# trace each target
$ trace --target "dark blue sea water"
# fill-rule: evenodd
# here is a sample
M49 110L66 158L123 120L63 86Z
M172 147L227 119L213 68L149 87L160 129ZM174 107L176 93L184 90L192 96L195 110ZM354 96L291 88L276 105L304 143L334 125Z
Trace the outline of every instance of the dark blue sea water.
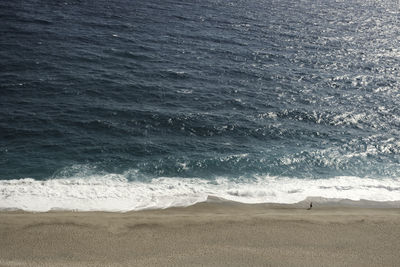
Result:
M210 195L232 196L236 200L290 202L290 194L302 193L301 197L315 194L330 197L348 197L378 200L400 200L400 22L399 1L258 0L147 0L48 1L44 0L0 1L0 178L4 207L17 207L24 197L36 197L51 208L64 207L65 203L51 204L54 199L72 194L73 207L85 209L79 198L94 200L100 194L103 198L136 197L126 209L139 209L134 201L151 202L157 207L187 203L186 198ZM191 188L192 196L181 188ZM160 196L172 197L173 201L166 200ZM118 205L107 204L117 211Z

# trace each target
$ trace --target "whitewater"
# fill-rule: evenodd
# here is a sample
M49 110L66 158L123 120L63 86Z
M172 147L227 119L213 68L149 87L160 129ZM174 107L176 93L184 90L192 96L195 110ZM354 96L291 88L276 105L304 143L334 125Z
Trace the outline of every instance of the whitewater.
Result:
M389 202L400 201L400 181L396 179L373 179L353 177L338 177L320 180L310 179L296 179L284 177L256 177L250 181L245 179L240 182L234 182L225 178L218 178L212 181L195 178L172 178L162 177L153 179L146 183L135 181L129 181L122 175L109 174L102 177L96 176L81 178L57 179L42 181L27 179L0 181L0 209L17 209L40 212L54 210L99 211L115 211L122 212L149 209L162 209L172 207L183 207L206 201L210 197L215 197L227 200L244 203L284 203L288 204L297 203L313 197L316 204L325 201L336 202L343 200L367 200L379 202Z

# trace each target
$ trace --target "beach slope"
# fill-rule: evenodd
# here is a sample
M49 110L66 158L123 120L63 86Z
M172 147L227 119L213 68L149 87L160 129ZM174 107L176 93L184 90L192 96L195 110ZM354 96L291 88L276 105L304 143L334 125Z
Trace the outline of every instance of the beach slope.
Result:
M64 212L30 213L19 211L0 211L0 266L182 266L372 266L400 266L400 210L393 208L366 208L325 206L307 210L301 205L279 205L265 204L249 205L218 201L211 203L200 203L190 207L122 213L90 212Z

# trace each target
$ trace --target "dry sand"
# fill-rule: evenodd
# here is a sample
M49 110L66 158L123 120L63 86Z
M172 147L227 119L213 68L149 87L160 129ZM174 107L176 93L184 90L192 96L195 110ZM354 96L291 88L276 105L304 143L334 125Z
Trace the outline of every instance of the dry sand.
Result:
M46 213L0 212L0 266L6 266L400 266L400 209L332 207L314 207L311 211L306 210L304 205L247 205L228 203L201 203L191 207L123 213L89 212L50 212Z

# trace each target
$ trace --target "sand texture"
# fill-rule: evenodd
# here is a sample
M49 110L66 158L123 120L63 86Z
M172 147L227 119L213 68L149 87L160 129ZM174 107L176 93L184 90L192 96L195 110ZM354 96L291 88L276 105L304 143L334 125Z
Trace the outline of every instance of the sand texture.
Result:
M249 205L230 203L201 203L191 207L123 213L87 212L63 212L31 213L16 211L0 212L0 266L6 266L400 266L400 209L384 208L315 207L308 211L303 206L265 205Z

